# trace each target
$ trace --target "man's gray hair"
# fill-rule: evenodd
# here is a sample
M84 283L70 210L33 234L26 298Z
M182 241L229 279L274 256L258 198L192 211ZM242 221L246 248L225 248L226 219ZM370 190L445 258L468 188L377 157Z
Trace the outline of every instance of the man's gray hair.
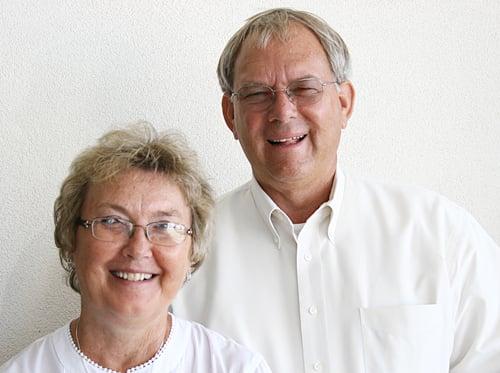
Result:
M338 33L334 30L322 19L312 13L285 8L276 8L261 12L248 19L244 26L239 29L231 38L225 47L219 60L217 71L220 86L225 94L233 93L235 62L244 42L251 37L258 48L265 48L272 38L277 38L285 42L288 37L288 31L291 24L297 23L306 27L316 35L324 49L336 80L342 82L348 80L350 75L350 56L346 45Z

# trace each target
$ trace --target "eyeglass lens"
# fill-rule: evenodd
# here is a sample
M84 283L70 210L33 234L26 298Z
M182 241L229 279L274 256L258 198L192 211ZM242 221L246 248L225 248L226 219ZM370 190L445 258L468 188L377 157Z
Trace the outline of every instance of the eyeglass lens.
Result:
M145 230L146 237L152 242L160 245L169 246L176 245L184 241L187 233L182 225L168 222L156 222L148 224L144 227L136 226L130 222L113 218L100 218L92 220L92 234L96 239L109 242L122 242L128 240L132 235L136 228L143 228L140 230Z
M269 86L261 85L254 85L243 87L237 92L237 97L241 104L249 108L257 110L264 110L270 107L273 102L274 102L277 92L283 92L288 96L289 100L297 105L309 105L315 103L320 99L324 84L319 79L302 79L290 83L287 88L280 90L275 90Z

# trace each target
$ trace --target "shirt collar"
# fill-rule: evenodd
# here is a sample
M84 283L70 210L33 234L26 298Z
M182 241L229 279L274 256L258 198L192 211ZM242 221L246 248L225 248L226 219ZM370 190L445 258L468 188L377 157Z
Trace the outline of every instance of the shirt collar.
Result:
M276 204L264 191L260 185L254 177L253 177L250 183L250 190L256 206L258 212L267 227L269 228L274 240L278 247L280 247L280 238L274 225L271 219L273 212L282 212L286 216L282 211Z
M334 240L334 234L337 223L339 216L340 208L343 200L345 187L345 175L341 167L337 165L334 181L330 195L329 200L325 203L331 210L330 221L328 227L328 235L329 239L333 244Z
M251 183L250 184L250 190L259 214L265 223L269 228L274 237L275 242L279 245L280 238L272 221L272 217L273 213L286 215L277 205L265 192L253 176ZM343 199L345 184L345 176L340 166L337 166L333 184L329 197L329 200L324 203L315 211L314 215L320 210L326 207L330 209L330 221L328 225L328 236L330 241L334 242L334 233L339 214L338 214Z

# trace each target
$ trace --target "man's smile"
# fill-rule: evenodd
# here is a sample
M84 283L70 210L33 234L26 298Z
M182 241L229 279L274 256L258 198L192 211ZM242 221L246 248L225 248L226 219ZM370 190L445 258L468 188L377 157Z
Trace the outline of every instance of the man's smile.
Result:
M304 139L307 135L308 134L302 134L304 135L289 137L285 138L271 139L266 140L272 145L282 146L285 145L292 145L298 143Z

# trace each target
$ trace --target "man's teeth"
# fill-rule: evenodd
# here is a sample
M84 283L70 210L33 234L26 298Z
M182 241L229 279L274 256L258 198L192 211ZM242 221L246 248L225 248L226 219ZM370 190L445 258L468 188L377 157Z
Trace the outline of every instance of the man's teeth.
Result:
M119 272L113 272L114 275L125 280L132 281L140 281L147 280L151 279L153 275L149 273L131 273L123 272L117 271Z
M306 135L302 135L300 136L296 136L288 138L274 140L270 140L270 142L274 144L290 142L296 142L304 138L305 136Z

